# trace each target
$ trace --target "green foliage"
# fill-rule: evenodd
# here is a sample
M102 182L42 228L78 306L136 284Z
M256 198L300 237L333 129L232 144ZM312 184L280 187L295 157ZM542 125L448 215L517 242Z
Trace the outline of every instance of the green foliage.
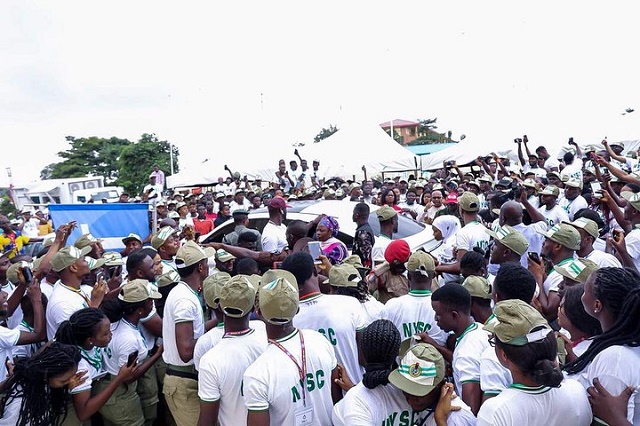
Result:
M419 123L418 130L419 134L429 133L431 131L438 128L437 127L436 123L437 121L437 117L433 119L419 119L418 122Z
M170 154L171 145L166 141L160 141L154 134L144 133L136 143L128 140L115 137L107 138L92 137L86 138L76 138L72 135L65 138L71 145L70 149L57 153L64 161L46 166L40 173L41 179L49 179L79 177L88 175L103 176L107 185L122 186L133 195L139 193L148 182L148 177L156 163L167 175L170 168ZM178 171L178 149L174 145L173 149L174 161L174 171Z
M3 190L0 196L0 214L4 215L10 218L14 218L14 213L15 215L16 208L13 203L11 203L7 190Z
M133 144L127 146L121 151L118 163L119 165L119 174L117 184L121 186L131 194L140 194L143 188L149 181L148 177L156 163L167 175L170 168L170 153L171 145L166 141L161 141L153 134L148 134L144 133L141 137L139 141ZM177 147L173 146L174 166L174 172L178 172L179 168L178 163L179 151Z
M94 136L86 138L76 138L73 136L67 136L66 139L72 147L68 150L59 152L58 156L64 159L62 162L51 164L41 171L41 176L45 175L52 179L63 178L80 177L88 175L103 176L108 184L118 178L118 164L117 162L119 154L123 148L132 143L128 140L114 137L108 138L99 138Z
M330 124L329 128L323 128L314 138L314 143L317 143L324 139L328 138L330 136L335 133L339 129L334 125Z

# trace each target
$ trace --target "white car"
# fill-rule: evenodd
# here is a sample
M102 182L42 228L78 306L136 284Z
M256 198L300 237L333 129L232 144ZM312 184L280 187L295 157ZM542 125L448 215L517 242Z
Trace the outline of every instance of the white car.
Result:
M301 220L308 223L321 214L331 215L338 221L340 228L337 238L344 242L351 251L356 225L352 220L353 210L356 203L336 200L326 200L320 201L310 200L308 201L294 201L287 203L291 206L287 210L285 225L294 220ZM431 227L406 217L398 215L398 232L393 234L393 239L405 239L413 252L421 248L427 251L433 250L439 244L433 237ZM199 243L222 242L223 236L234 231L234 220L229 220L217 227L210 233L200 237ZM262 208L249 213L250 228L262 231L269 219L267 208ZM370 205L369 223L373 230L377 237L380 232L379 222L375 213L379 206Z

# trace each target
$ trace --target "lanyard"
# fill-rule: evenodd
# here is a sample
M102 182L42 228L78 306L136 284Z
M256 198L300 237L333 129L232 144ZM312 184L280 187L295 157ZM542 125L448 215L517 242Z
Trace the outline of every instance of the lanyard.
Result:
M301 350L302 366L298 363L294 356L283 346L275 340L271 339L268 341L273 344L277 347L289 357L293 362L296 366L298 370L301 384L303 401L303 404L306 408L306 400L305 383L304 383L306 376L306 354L304 340L303 335L301 330L299 330L300 342Z
M64 288L74 293L75 293L84 299L87 305L87 307L91 307L91 302L89 298L82 291L68 286L60 282L60 285Z
M229 331L224 333L223 338L229 337L233 337L247 335L254 331L252 330L254 329L248 328L247 329L236 331Z

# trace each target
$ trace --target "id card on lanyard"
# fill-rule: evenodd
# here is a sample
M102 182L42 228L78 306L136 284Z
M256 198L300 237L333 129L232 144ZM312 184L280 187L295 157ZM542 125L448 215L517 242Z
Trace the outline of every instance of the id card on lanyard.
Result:
M300 337L301 355L301 366L296 359L285 347L275 340L271 339L268 341L279 349L286 355L288 356L295 365L298 370L301 387L302 396L303 402L303 406L306 407L306 388L305 384L306 376L306 355L304 339L303 335L301 330L298 331Z

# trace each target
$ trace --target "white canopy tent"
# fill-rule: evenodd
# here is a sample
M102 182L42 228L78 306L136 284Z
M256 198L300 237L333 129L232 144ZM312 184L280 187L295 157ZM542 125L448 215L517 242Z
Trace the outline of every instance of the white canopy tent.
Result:
M329 137L317 143L312 143L298 148L301 158L306 159L310 168L313 160L320 160L320 174L326 178L335 177L352 178L355 174L356 180L361 180L365 177L361 167L366 166L368 178L385 173L421 170L420 159L411 152L398 144L382 129L377 124L345 126ZM294 154L294 146L275 146L265 141L256 145L235 151L217 152L206 162L192 166L185 166L181 172L167 177L167 186L171 188L179 187L215 185L219 176L227 177L229 173L223 169L225 164L234 172L239 172L242 176L247 175L250 180L259 175L263 181L270 181L277 170L279 160L284 159L288 169L290 160L300 161Z
M471 162L479 156L488 156L492 151L502 157L507 157L516 162L518 161L517 143L512 142L492 145L479 143L466 139L455 146L427 155L421 157L422 165L422 170L434 170L442 167L444 161L454 160L459 165L467 164ZM553 158L563 159L561 158L570 146L565 143L564 145L552 144L543 144ZM640 140L628 140L623 142L625 147L623 152L636 151L640 146ZM536 143L529 143L529 150L534 154L536 148L542 144ZM580 144L581 149L585 149L588 144ZM526 160L527 155L523 145L523 154Z
M355 175L355 180L361 180L365 177L362 169L365 165L368 178L384 173L421 170L420 159L410 151L397 143L381 128L376 124L360 125L345 126L329 137L317 143L309 144L299 149L301 156L308 161L310 167L313 160L318 160L320 164L320 172L326 178L336 177L351 178Z

